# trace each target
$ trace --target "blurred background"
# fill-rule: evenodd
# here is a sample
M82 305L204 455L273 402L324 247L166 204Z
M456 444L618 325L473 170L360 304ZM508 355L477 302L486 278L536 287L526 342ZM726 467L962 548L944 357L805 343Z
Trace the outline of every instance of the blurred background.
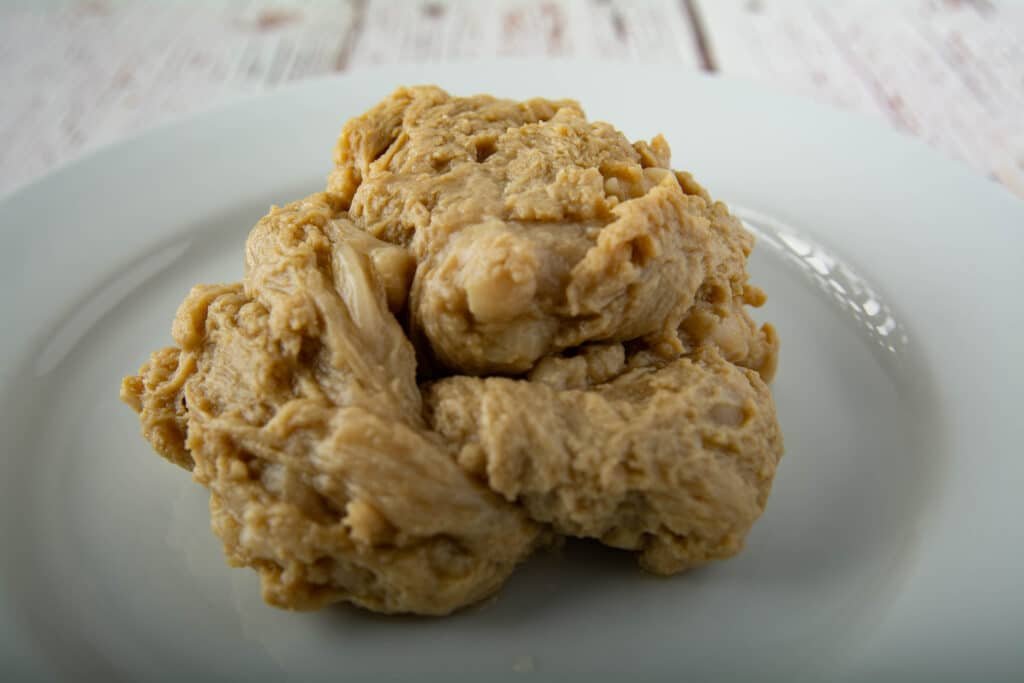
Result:
M187 113L202 111L239 96L268 91L293 81L386 63L462 61L503 57L539 57L620 60L638 63L668 63L754 82L771 89L799 95L862 114L909 133L1024 196L1024 2L985 0L499 0L490 3L467 0L301 0L200 2L141 0L59 0L0 2L0 82L5 83L0 111L0 195L91 149Z

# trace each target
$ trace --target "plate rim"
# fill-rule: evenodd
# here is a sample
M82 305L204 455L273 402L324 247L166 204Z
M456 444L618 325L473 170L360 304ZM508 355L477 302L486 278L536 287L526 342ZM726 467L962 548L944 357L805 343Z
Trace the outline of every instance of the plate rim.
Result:
M6 218L38 200L38 196L59 189L62 183L73 182L76 177L118 161L118 155L132 154L157 138L173 136L197 127L209 126L214 120L272 101L283 101L327 88L338 88L357 79L378 79L397 84L396 74L435 72L440 80L443 74L492 67L503 69L534 68L542 64L544 69L564 72L562 76L585 73L597 69L624 72L633 69L653 70L692 83L715 83L713 87L730 91L744 91L743 97L757 101L771 101L773 107L795 107L814 116L829 118L870 138L878 138L880 146L893 146L893 154L914 158L908 164L930 164L936 166L936 176L951 184L966 184L968 192L977 201L989 206L994 216L975 227L1000 244L972 246L977 257L989 257L1006 267L1009 252L1024 253L1024 204L1006 188L979 174L962 163L948 158L919 139L875 121L801 97L774 92L765 87L728 77L685 71L674 65L659 66L573 60L516 60L439 65L392 65L355 70L341 74L312 78L289 84L272 91L234 98L205 111L180 116L99 147L61 165L45 175L14 188L0 197L0 217ZM8 386L19 366L16 335L25 331L18 327L14 335L4 334L0 347L0 401L7 404ZM983 285L997 285L1024 290L1024 277L1011 269L1004 274L979 272L973 294L984 294ZM1006 381L1010 391L1024 389L1024 371L1012 365L997 377L995 365L983 378L990 381L979 386L989 389ZM883 625L864 657L894 658L893 650L882 643L892 631L901 632L906 628L898 623ZM0 303L0 315L5 315L17 304L17 297L7 298L9 293L17 292L16 269L3 268L10 273L0 276L0 287L5 293ZM1010 624L1024 624L1024 598L1012 595L1003 605L1002 617ZM1005 463L1011 454L1010 431L1000 439L987 443ZM981 511L988 521L997 521L1000 512L1020 512L1019 508L1002 507L997 500ZM1024 312L1008 313L1007 337L1016 332L1024 333ZM989 578L1008 587L1006 580L1019 570L1012 561L999 571L989 573ZM973 468L965 466L965 456L954 456L952 476L971 476ZM15 227L1 222L0 238L9 243L14 236ZM867 266L871 280L885 286L887 282L874 271L878 269L855 259L855 263ZM979 430L986 426L985 420L976 420L955 428ZM932 595L959 588L957 584L941 586L941 576ZM989 480L999 473L999 468L991 468L981 474ZM995 313L982 311L980 320L992 320ZM1009 475L1020 475L1024 468L1018 464L1017 469L1010 468ZM924 651L929 644L915 641L916 651ZM1001 340L997 350L1007 350L1010 340ZM1000 221L1004 211L1006 220L1005 231ZM990 543L995 540L989 535L980 539ZM1024 536L1018 528L1017 539L1024 540ZM947 510L944 514L948 518L956 514ZM0 418L6 433L7 423ZM1015 563L1022 565L1019 554ZM0 593L0 602L7 598ZM1021 227L1013 232L1014 224Z

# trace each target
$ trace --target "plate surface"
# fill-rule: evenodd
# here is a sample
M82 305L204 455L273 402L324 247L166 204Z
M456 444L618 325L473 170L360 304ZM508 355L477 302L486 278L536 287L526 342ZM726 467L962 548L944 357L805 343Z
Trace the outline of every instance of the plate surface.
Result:
M1024 205L994 185L907 138L844 114L735 83L657 67L507 62L491 65L387 68L305 83L146 134L75 163L0 202L0 363L0 426L5 450L0 465L0 664L11 680L103 677L107 680L590 680L655 679L860 680L920 675L931 680L1010 679L1024 669L1024 624L1021 427ZM776 323L783 343L775 394L787 446L772 498L741 556L667 581L642 574L629 556L581 542L524 564L496 599L444 620L377 617L343 606L312 614L290 614L263 605L253 572L228 568L209 526L205 491L155 455L139 435L136 417L117 397L119 380L169 339L170 318L191 284L240 278L245 235L265 209L322 188L339 126L402 83L435 82L458 94L576 97L591 117L612 121L634 139L663 132L674 148L673 166L691 170L715 196L726 200L760 237L750 268L770 300L756 317Z

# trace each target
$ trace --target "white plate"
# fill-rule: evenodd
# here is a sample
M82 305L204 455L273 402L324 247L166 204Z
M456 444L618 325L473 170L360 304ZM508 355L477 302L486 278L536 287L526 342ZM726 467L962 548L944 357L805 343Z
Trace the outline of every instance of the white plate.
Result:
M1024 624L1021 419L1024 205L999 188L909 139L846 115L737 84L658 67L507 63L489 66L392 68L309 82L146 134L66 168L0 202L2 325L2 595L0 633L5 677L152 680L364 680L373 673L411 680L711 679L738 675L766 680L902 677L1009 679L1024 669ZM673 145L675 166L690 170L762 233L751 270L771 299L758 317L775 321L783 341L781 367L774 389L787 446L772 500L740 557L667 581L642 574L627 555L580 543L555 556L537 556L516 573L496 601L446 619L381 618L344 607L298 615L263 606L253 572L227 568L209 526L205 491L149 450L132 412L117 400L119 379L169 340L170 318L191 284L239 278L244 235L271 202L282 203L322 187L339 125L402 83L437 82L455 92L577 97L591 116L614 122L633 138L663 132Z

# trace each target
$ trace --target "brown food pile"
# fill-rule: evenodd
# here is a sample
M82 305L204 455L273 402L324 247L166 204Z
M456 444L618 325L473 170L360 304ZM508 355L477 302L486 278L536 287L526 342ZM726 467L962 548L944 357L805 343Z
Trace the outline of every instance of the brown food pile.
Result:
M268 603L305 610L344 600L381 612L447 613L495 592L522 559L559 534L586 537L637 553L644 568L665 575L735 554L765 505L783 444L767 382L775 371L777 340L772 326L756 327L744 307L763 303L765 294L746 282L752 235L685 172L671 171L666 140L632 143L607 123L588 122L575 102L535 100L520 103L483 96L457 99L434 87L403 88L344 126L326 190L269 212L249 234L243 282L195 287L180 307L172 328L175 346L155 352L137 374L123 379L122 398L140 413L143 433L157 451L211 490L211 520L232 565L256 568Z

